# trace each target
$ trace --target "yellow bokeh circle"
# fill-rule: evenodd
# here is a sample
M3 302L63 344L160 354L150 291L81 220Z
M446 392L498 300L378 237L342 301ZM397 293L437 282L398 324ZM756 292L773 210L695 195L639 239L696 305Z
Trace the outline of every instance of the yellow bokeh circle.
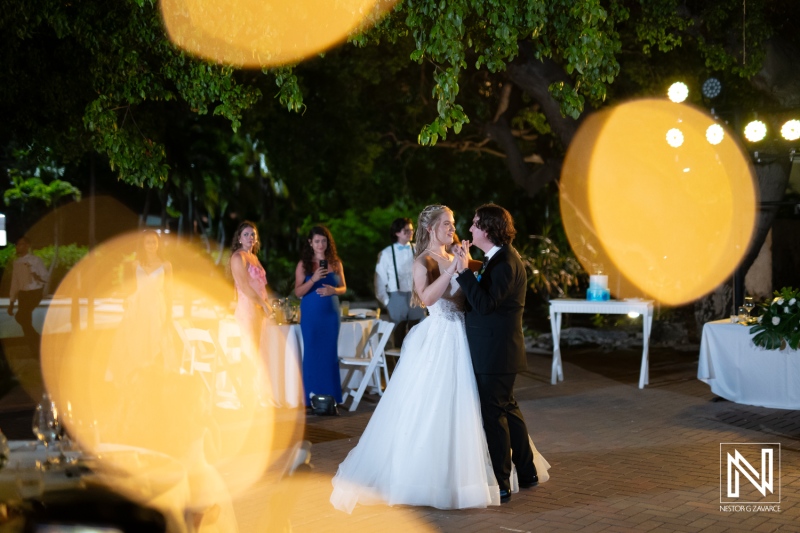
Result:
M712 117L692 107L662 100L648 99L630 102L590 116L584 123L571 144L562 170L560 199L562 215L572 248L586 270L592 273L600 270L609 275L609 288L616 297L651 297L667 304L676 305L691 301L714 289L730 275L747 250L755 221L756 197L752 168L749 160L730 135L716 136L711 143L705 134L715 122ZM679 129L683 140L679 145L663 133Z

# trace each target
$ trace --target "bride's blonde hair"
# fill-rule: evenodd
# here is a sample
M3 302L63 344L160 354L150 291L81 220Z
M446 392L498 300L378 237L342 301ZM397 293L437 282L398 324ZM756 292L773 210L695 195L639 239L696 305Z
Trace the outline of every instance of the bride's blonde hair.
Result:
M437 204L425 207L419 215L414 240L416 244L415 255L415 259L427 250L431 242L431 233L435 231L438 226L441 215L445 213L453 214L452 210L444 205ZM415 285L412 290L412 306L424 307L420 298L417 293Z

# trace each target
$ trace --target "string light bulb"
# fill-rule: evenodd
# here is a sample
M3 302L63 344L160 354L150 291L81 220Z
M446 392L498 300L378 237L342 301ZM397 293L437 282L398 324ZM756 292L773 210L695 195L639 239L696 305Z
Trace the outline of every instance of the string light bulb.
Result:
M680 103L685 101L688 96L689 91L687 85L682 82L675 82L669 87L668 92L668 97L672 102L676 103Z

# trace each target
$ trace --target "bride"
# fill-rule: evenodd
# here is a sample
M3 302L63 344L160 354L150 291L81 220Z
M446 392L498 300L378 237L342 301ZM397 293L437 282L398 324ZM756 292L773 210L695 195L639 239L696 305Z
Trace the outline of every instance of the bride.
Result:
M464 297L453 277L458 266L449 252L455 230L452 211L444 205L433 205L425 208L420 214L417 227L417 255L413 266L414 300L428 307L430 316L412 329L404 341L399 363L357 446L349 454L332 480L334 489L330 499L335 508L351 513L357 503L374 504L430 506L442 509L480 508L500 504L499 486L494 476L483 429L477 390L464 325ZM534 450L540 482L546 480L548 463Z

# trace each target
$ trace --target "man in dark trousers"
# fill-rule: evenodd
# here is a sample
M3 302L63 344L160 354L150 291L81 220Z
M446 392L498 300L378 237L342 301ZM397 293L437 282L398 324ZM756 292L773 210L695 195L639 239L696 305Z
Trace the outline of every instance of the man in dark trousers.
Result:
M466 330L480 399L484 430L494 471L500 490L501 502L510 501L511 491L510 480L512 457L517 470L520 487L526 488L539 484L525 421L514 397L513 390L517 373L527 368L522 323L527 281L524 266L518 254L511 244L516 233L510 213L499 205L485 204L477 209L470 229L473 241L463 241L461 250L456 250L460 268L457 280L466 297ZM471 244L484 251L485 261L476 274L469 269L467 252Z
M30 243L26 237L21 237L16 244L16 251L17 259L13 262L12 280L10 289L8 314L13 316L15 303L18 299L19 305L15 319L22 328L24 336L33 355L38 356L39 352L40 337L32 323L32 315L43 298L43 289L48 277L48 273L41 259L30 252Z

